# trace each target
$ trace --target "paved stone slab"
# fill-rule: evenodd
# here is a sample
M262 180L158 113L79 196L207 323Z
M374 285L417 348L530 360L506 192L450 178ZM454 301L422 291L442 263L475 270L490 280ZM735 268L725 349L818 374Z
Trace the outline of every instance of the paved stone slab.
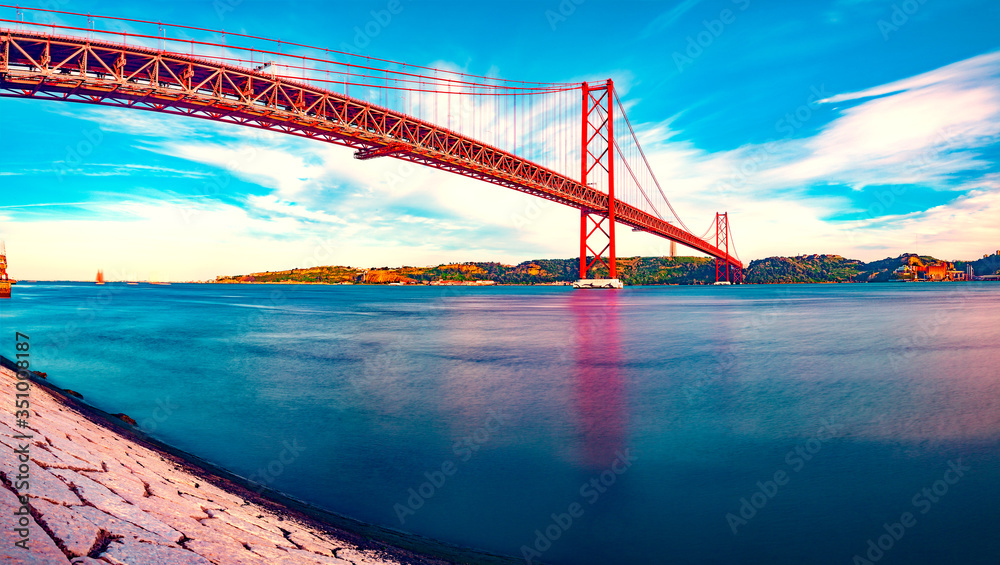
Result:
M74 507L74 511L81 520L86 520L98 527L114 535L121 536L127 539L133 539L146 542L167 545L176 543L177 539L167 538L139 527L134 524L119 519L91 506Z
M325 555L334 556L334 551L339 548L334 544L326 540L320 538L308 532L297 530L290 533L288 537L290 540L303 549L316 553Z
M193 540L184 543L186 548L208 559L217 565L269 565L267 560L256 555L239 543L232 540L226 543Z
M186 511L195 514L203 514L202 506L210 503L201 499L191 497L187 497L178 492L175 485L169 482L164 478L158 476L147 481L148 488L152 495L162 499L179 509L183 508Z
M129 470L116 464L118 467L106 472L81 472L82 475L104 486L131 504L136 504L136 499L144 498L146 495L145 486L142 481L132 477Z
M251 548L254 553L264 558L270 563L277 564L292 563L294 558L286 550L286 548L279 548L272 545L263 546L255 546L251 544Z
M196 477L192 477L186 473L176 473L173 479L178 486L178 490L184 493L228 506L240 506L245 502L242 498L224 491L205 481Z
M255 551L259 548L267 548L272 549L279 546L290 547L294 546L291 542L283 538L277 542L271 539L263 538L233 526L216 518L211 518L200 521L204 527L213 530L216 534L221 535L234 540L242 544L247 544ZM205 535L204 531L201 535Z
M198 521L209 517L198 509L194 509L184 505L173 504L166 500L155 497L144 498L139 500L137 506L159 520L175 529L183 532L183 528L188 528L201 525Z
M32 460L46 468L68 468L80 470L86 469L97 470L82 461L66 461L57 455L49 451L47 443L37 441L30 446L30 456Z
M337 556L343 559L348 560L356 565L401 565L398 561L386 557L379 552L368 550L359 550L356 548L347 548L336 551ZM427 563L445 563L434 560L431 560Z
M82 518L70 507L50 503L44 500L37 500L32 502L32 506L40 515L41 520L56 539L60 541L63 549L73 557L86 556L94 546L100 535L101 529L88 520Z
M72 470L64 469L54 469L50 471L62 480L65 484L74 486L76 491L83 500L99 508L103 506L113 506L126 504L124 500L106 487L94 481L85 475Z
M88 441L79 441L79 436L69 436L61 430L48 432L45 435L45 439L50 446L63 455L67 455L77 459L83 464L87 464L94 468L101 469L101 456L86 448L86 444L92 443ZM74 437L78 438L75 442Z
M231 506L226 508L225 512L234 517L244 522L258 527L280 536L284 537L284 531L289 531L295 528L293 523L285 524L285 520L281 520L273 514L254 505L247 506Z
M140 508L129 503L106 487L92 480L83 474L65 470L55 470L54 472L68 482L72 482L76 487L77 491L84 500L106 513L170 540L177 541L183 537L180 533L168 526Z
M303 550L297 549L286 549L289 556L295 559L300 563L314 563L318 565L353 565L348 561L330 556L326 556Z
M0 485L0 516L4 516L0 523L0 563L5 564L32 565L66 565L70 562L53 541L31 517L27 517L28 523L28 551L14 545L18 541L22 539L12 526L14 514L21 506L16 496L6 488Z
M146 543L133 540L123 540L121 541L112 541L107 548L99 557L113 564L120 565L213 565L209 560L189 550L176 546L168 546Z
M69 488L66 484L49 471L44 469L33 461L29 461L29 488L22 493L34 498L42 498L58 504L81 504L80 500ZM0 459L0 472L16 485L19 481L15 478L20 475L20 462L16 462L13 457L5 454Z
M276 545L292 547L294 545L278 530L277 532L263 528L255 524L234 516L226 511L210 510L207 512L211 517L222 521L235 528L242 530L259 538L266 539Z

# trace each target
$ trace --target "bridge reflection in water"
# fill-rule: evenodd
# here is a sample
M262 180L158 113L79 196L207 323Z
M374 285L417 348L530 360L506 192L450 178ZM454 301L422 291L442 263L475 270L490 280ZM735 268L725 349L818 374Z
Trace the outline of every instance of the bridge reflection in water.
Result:
M575 326L573 330L575 362L574 367L575 403L578 414L579 432L582 436L580 459L582 465L595 469L606 469L626 446L628 429L627 402L625 375L622 364L619 306L620 297L617 292L607 291L574 292L570 298Z

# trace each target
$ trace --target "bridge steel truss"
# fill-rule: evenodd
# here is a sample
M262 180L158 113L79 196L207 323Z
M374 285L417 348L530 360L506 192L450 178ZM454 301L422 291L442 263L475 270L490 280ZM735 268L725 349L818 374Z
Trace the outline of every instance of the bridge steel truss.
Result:
M743 272L742 268L738 268L731 262L716 257L714 262L716 282L729 282L735 284L739 284L743 283ZM729 256L731 235L728 217L728 212L716 214L715 224L716 232L716 246L721 249L724 249L727 257Z
M598 174L606 181L608 205L599 211L581 207L580 259L579 277L586 280L588 270L599 262L607 268L610 278L617 278L615 239L615 218L616 206L614 185L613 120L613 82L610 78L605 85L591 87L587 82L582 84L581 173L581 184L590 187L589 180L597 181ZM591 240L599 241L605 245L598 250L591 246ZM608 252L607 261L603 256Z
M0 96L61 101L130 108L237 124L323 141L355 149L357 159L390 156L498 185L580 209L585 214L608 219L611 257L608 266L614 271L613 225L617 222L682 244L722 260L740 270L743 264L720 248L661 219L614 198L613 190L608 194L587 185L585 177L577 181L515 155L424 120L297 81L185 54L77 37L0 28ZM583 87L584 97L606 91L608 86ZM609 155L601 166L613 180L613 156ZM608 139L612 133L610 115L606 115ZM602 105L584 105L585 111Z

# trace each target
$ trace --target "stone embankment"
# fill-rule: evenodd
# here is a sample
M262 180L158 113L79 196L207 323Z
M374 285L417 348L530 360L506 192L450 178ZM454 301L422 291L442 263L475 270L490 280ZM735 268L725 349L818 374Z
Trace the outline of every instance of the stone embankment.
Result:
M330 527L298 511L275 504L225 479L214 477L178 457L119 431L114 425L43 386L32 383L27 427L19 427L14 408L16 375L6 368L0 370L0 489L0 563L36 564L225 565L338 565L411 564L442 565L447 562L424 557ZM26 518L29 550L16 546L23 532L16 532L20 518ZM17 451L29 451L27 487L17 477L24 474ZM25 495L27 518L18 497Z

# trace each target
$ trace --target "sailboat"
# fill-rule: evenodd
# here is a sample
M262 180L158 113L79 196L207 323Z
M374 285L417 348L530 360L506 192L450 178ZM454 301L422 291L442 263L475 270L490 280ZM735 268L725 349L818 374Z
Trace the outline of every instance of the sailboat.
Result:
M96 280L96 284L99 285L103 285L104 283L104 279L103 270L99 270L97 271Z
M7 265L7 260L4 242L0 242L0 298L11 298L11 286L15 281L11 281L6 271Z

